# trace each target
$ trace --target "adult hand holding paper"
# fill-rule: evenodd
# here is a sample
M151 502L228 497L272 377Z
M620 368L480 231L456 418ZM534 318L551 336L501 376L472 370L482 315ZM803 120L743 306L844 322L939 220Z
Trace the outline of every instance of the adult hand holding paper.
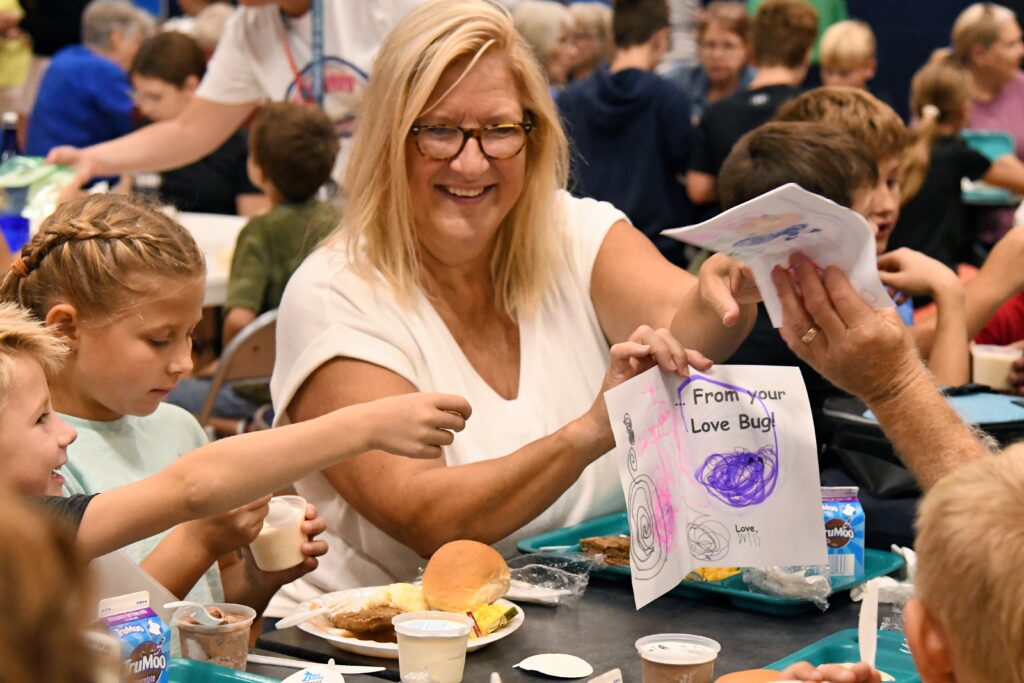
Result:
M787 267L790 254L803 252L820 268L835 266L847 275L858 294L875 308L893 307L892 301L879 279L872 228L863 217L853 211L790 183L730 209L711 219L695 226L667 230L661 233L675 239L726 254L748 265L759 288L767 311L775 327L782 327L782 307L771 281L771 270L776 266Z

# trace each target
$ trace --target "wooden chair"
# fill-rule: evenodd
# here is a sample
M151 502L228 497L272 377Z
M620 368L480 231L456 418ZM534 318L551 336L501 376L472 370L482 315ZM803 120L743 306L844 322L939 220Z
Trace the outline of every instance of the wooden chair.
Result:
M202 409L197 418L201 425L206 426L212 414L218 392L225 386L262 383L269 382L274 366L277 310L271 310L259 316L243 329L228 345L223 352L211 381L210 389Z

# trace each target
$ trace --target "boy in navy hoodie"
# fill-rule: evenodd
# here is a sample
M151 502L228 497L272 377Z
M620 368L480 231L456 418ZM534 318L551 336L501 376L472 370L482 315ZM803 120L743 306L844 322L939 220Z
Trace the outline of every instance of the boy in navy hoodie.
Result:
M671 262L685 267L682 244L658 235L662 229L689 224L694 215L680 179L687 166L691 141L690 106L687 96L676 86L652 73L669 47L669 13L666 0L615 0L613 7L614 56L610 64L564 90L557 101L572 149L572 189L574 194L606 200L625 212L636 227L642 230Z

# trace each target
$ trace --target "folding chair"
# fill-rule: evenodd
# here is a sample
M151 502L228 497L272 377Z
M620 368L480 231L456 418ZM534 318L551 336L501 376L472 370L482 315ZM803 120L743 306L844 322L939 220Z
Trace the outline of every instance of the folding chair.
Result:
M271 310L259 316L243 329L224 349L212 379L208 394L202 409L197 419L204 428L210 420L218 392L225 386L260 383L269 381L273 371L275 356L275 341L277 310Z

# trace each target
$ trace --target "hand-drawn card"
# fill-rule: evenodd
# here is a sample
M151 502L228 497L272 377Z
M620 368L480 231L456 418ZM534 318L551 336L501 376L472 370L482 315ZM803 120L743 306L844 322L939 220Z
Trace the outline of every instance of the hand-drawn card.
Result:
M750 266L772 323L777 329L782 323L782 307L771 278L771 270L776 264L787 268L789 256L799 250L822 268L835 265L845 273L862 298L877 308L892 307L893 303L878 277L874 232L864 217L825 198L805 190L795 183L789 183L730 209L709 220L694 226L666 230L661 233L674 239L715 251L724 252Z
M616 440L620 477L627 501L631 535L631 569L635 599L638 608L675 587L694 567L817 565L828 562L822 522L816 443L807 395L798 368L749 366L717 366L705 373L692 370L685 380L653 368L604 394Z

